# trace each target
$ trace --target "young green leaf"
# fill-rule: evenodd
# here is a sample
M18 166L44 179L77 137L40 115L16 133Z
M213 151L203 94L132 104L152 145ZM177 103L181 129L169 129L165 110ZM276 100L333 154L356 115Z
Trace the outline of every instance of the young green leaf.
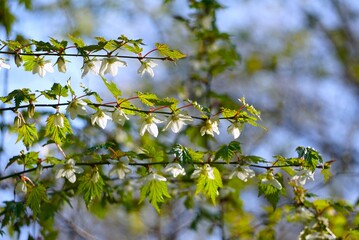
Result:
M215 155L215 160L220 159L220 158L227 162L227 164L231 160L235 153L237 153L241 154L241 147L239 142L233 141L228 145L222 145Z
M56 113L49 116L46 122L45 135L46 136L50 137L53 141L59 144L60 143L66 139L66 134L72 134L72 129L70 124L68 120L65 115L60 113Z
M101 176L96 172L92 172L84 175L79 178L79 182L80 182L79 186L79 190L83 195L87 208L95 198L100 198L102 195L104 185L105 185L103 180ZM97 173L96 177L92 176Z
M24 155L23 150L20 155L15 156L9 159L9 163L6 165L5 169L7 168L15 162L17 162L17 164L22 165L26 168L30 168L35 167L38 163L39 152L29 152L25 154Z
M41 211L41 204L43 201L47 202L48 200L46 192L46 188L43 185L39 184L37 185L32 187L28 189L27 193L26 200L25 204L31 209L35 218Z
M140 191L140 198L139 203L143 202L146 198L147 197L149 201L157 211L158 212L160 212L160 209L159 204L165 202L165 198L171 198L171 197L168 192L168 188L166 182L167 181L162 181L154 178L150 180L143 186L142 187Z
M174 154L177 160L178 159L182 165L188 163L193 164L193 160L192 157L189 152L187 148L179 144L176 144L171 150L169 153L170 154Z
M69 34L68 35L68 36L72 42L77 46L75 47L80 47L80 48L85 46L85 44L81 38L77 38Z
M164 55L165 57L169 57L170 59L175 60L180 59L186 57L186 55L177 50L173 50L169 49L168 45L164 44L156 43L156 47L160 54Z
M112 82L113 81L108 82L104 77L101 77L107 88L112 94L115 98L117 98L122 95L122 94L121 90L118 89L116 83Z
M206 172L202 172L198 179L196 192L195 193L196 195L200 193L204 194L207 197L211 199L213 204L215 205L216 203L216 198L218 195L218 189L223 187L222 178L221 180L221 175L217 168L213 167L213 172L214 178L210 177Z
M27 150L32 144L34 144L32 143L38 139L37 131L35 125L35 123L31 124L25 123L27 124L24 124L15 130L19 131L18 132L18 137L16 142L19 142L21 139Z
M26 102L27 103L30 101L34 101L35 99L35 94L29 92L31 91L31 90L27 88L22 88L24 89L18 89L14 90L7 95L9 96L1 97L0 100L5 103L9 103L13 99L15 103L15 107L18 108L22 102Z

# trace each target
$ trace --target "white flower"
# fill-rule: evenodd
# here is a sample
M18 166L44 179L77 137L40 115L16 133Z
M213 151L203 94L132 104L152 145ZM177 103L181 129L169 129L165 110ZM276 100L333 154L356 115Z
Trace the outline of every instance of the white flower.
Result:
M155 118L154 116L148 115L145 120L142 124L140 130L140 134L142 137L147 130L152 136L157 137L158 135L158 128L156 124L156 123L160 123L164 122L160 120Z
M27 189L26 182L22 181L18 184L21 185L18 187L22 189L20 190L24 193L28 192L27 191Z
M239 179L245 182L250 178L253 178L255 176L255 172L247 166L241 166L243 167L239 167L228 177L231 179L236 175Z
M193 121L192 117L186 115L178 114L173 114L168 118L168 122L164 129L161 131L164 131L168 129L170 127L173 132L175 133L179 132L184 125L188 125L187 124L186 122L190 122Z
M242 123L234 122L236 123L232 123L232 125L230 125L227 129L228 134L232 134L234 138L235 139L236 139L240 136L241 132L242 128L243 130L243 125Z
M314 217L314 214L306 208L305 207L301 207L297 209L296 215L302 219L304 220L308 220L313 217Z
M107 121L109 120L112 120L111 116L110 116L106 113L100 110L99 109L96 113L91 116L91 122L93 126L95 123L104 130L107 125Z
M191 178L196 178L203 174L205 174L208 178L213 180L215 179L214 172L213 168L208 164L206 164L202 167L195 166L195 170L194 171L191 175Z
M125 162L119 162L121 161L117 162L116 163L112 168L109 173L110 175L116 173L119 179L124 179L126 174L131 173L132 170L130 168Z
M143 60L145 61L141 61L141 65L139 69L138 68L138 73L141 74L141 78L146 72L152 77L154 77L154 72L152 68L156 67L157 65L156 63L151 60Z
M79 99L75 99L67 106L66 111L69 115L70 114L71 119L75 119L77 115L86 115L87 113L85 106L87 105L87 103Z
M113 76L116 76L118 72L118 68L121 67L126 67L127 65L127 63L123 61L122 61L117 57L111 57L107 58L103 58L102 61L99 73L102 75L109 73Z
M77 166L75 166L75 161L72 159L68 159L65 164L60 164L56 165L57 170L56 177L57 178L64 177L68 179L71 183L74 183L76 181L76 177L75 173L79 174L83 172L83 169Z
M10 69L10 65L3 61L6 59L0 58L0 69L3 68Z
M267 184L271 185L279 190L283 189L282 188L282 186L278 180L274 178L273 173L268 173L266 177L261 180L262 185L263 184Z
M112 120L117 123L123 126L126 120L130 120L129 119L122 109L120 109L116 108L112 113Z
M86 61L85 61L81 69L82 69L82 74L81 78L83 78L87 75L89 71L91 71L95 74L98 75L99 73L99 66L98 68L99 61L95 60L88 60Z
M175 178L179 175L186 175L185 169L178 163L171 163L167 165L163 171L166 172L168 172L172 174Z
M146 181L150 181L154 180L161 181L167 181L167 179L165 177L154 172L150 173L146 178Z
M61 72L65 73L66 71L66 65L65 60L61 55L57 60L56 64L58 65L58 71Z
M213 121L213 122L209 119L208 118L203 126L202 126L200 130L201 136L204 136L206 134L214 136L214 132L215 133L218 135L219 135L218 122L219 121Z
M97 170L93 172L92 175L91 180L95 183L97 183L100 177L99 171Z
M35 60L35 63L33 67L32 72L34 74L38 73L38 74L40 77L44 77L46 75L46 71L47 72L53 73L54 71L53 67L50 60L43 60L42 58L40 59Z
M314 172L310 171L312 170L305 169L301 169L295 174L297 175L293 176L292 180L298 184L303 185L305 185L307 180L311 180L314 181Z
M56 113L54 117L54 126L56 127L63 128L64 126L64 118L62 114L58 113Z
M334 234L325 233L321 232L313 232L313 233L306 235L304 239L305 239L306 240L335 240L336 238ZM302 237L303 233L303 230L300 234L301 237ZM304 238L300 238L301 239L303 239Z

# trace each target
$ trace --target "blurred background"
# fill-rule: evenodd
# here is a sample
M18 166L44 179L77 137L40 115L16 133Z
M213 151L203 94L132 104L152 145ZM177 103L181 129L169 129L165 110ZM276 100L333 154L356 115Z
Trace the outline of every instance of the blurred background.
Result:
M211 64L202 59L199 50L200 35L195 28L213 28L214 21L217 32L228 33L219 44L211 44L209 52L226 54L228 68L218 70L220 74L213 73L211 80L211 89L223 98L236 99L243 97L262 112L262 123L268 130L251 127L246 127L239 140L245 154L257 155L272 161L273 155L295 156L295 147L300 146L310 146L321 152L326 162L333 159L333 178L325 184L319 175L309 189L320 196L346 200L353 204L359 200L359 193L355 187L358 183L359 117L358 103L359 81L359 0L291 0L236 0L216 1L219 5L215 12L200 12L187 5L196 1L175 0L171 1L151 0L124 1L120 0L75 1L71 0L32 0L31 5L20 4L16 1L1 1L4 10L5 4L15 16L12 29L1 28L0 39L13 39L21 37L45 41L50 37L67 40L67 33L81 37L87 42L93 41L93 36L101 36L112 40L123 34L130 38L142 38L146 44L143 48L150 51L156 42L165 43L189 55L175 65L171 63L160 64L155 70L155 79L140 78L136 72L139 65L135 61L113 79L129 97L136 91L152 91L163 96L172 96L182 99L189 97L201 99L203 104L209 104L204 93L203 82L197 81ZM184 210L182 200L172 201L165 209L166 214L159 216L149 207L137 212L127 212L122 209L108 212L102 219L88 214L80 200L74 200L72 209L66 205L56 220L57 227L61 229L62 239L120 239L159 239L159 235L166 239L219 239L222 235L212 217L204 217L204 210L198 206L191 210ZM48 74L45 79L33 78L31 73L16 69L10 72L1 71L1 95L5 96L11 91L18 88L50 87L54 82L64 83L71 76L73 85L79 86L81 82L90 88L97 89L99 79L90 75L82 80L80 69L83 63L74 59L74 65L64 74ZM255 189L247 188L241 195L244 210L259 217L265 212ZM9 147L6 143L12 136L3 129L2 134L1 172L10 157L18 153L17 145ZM278 239L288 239L299 234L298 228L284 224L278 226ZM0 10L0 23L6 26L8 19ZM8 118L2 113L2 122L12 121L12 117ZM229 141L230 137L222 136L219 142ZM200 211L202 218L197 224L196 219ZM212 64L220 67L221 60ZM213 209L208 208L208 216Z

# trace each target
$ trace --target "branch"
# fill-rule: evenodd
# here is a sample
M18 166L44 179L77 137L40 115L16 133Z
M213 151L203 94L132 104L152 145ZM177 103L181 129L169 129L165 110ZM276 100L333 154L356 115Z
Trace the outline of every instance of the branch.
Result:
M207 164L212 165L241 165L243 164L238 161L224 162L202 162L196 161L187 164L193 165L203 165ZM146 167L154 165L164 165L169 164L174 162L164 161L160 161L162 162L138 162L128 163L128 165L133 166L141 166ZM302 165L278 165L266 166L254 164L249 164L247 165L256 168L265 169L267 170L275 168L292 167L299 167ZM34 168L29 169L2 177L0 177L0 181L10 178L11 178L23 175L23 174L35 171L39 168L38 167L34 167ZM104 161L100 162L77 163L74 165L79 166L89 166L106 165L113 164L108 161ZM40 166L44 169L47 169L55 167L57 165L49 165L45 166ZM319 165L315 167L319 169L323 168L323 165Z
M60 56L79 57L83 57L83 55L79 54L61 53L62 54L56 53L41 52L37 53L20 53L9 51L0 51L0 54L14 55L27 56ZM144 59L163 60L169 60L169 58L167 57L156 57L140 56L120 55L114 55L114 57L116 57L128 59L135 59L140 60ZM86 56L93 57L109 58L108 54L90 54Z

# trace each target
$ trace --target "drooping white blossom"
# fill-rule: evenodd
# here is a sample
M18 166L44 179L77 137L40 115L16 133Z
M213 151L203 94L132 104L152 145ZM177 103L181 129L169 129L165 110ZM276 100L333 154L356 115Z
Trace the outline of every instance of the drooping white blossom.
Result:
M131 168L127 165L128 163L128 161L118 161L110 160L110 162L114 164L114 165L111 169L109 173L110 175L113 174L117 174L118 178L120 179L124 179L126 174L128 174L132 172Z
M229 177L231 179L235 176L236 176L241 180L245 182L250 178L253 178L255 176L255 172L247 166L240 166L242 167L238 167Z
M147 181L155 180L160 181L167 181L167 179L165 177L154 172L152 172L144 179Z
M58 71L64 73L65 73L67 69L66 68L66 64L65 59L61 56L57 59L57 62L56 63L58 67Z
M311 180L314 181L314 172L310 171L312 170L304 169L300 169L300 170L296 172L296 175L292 177L292 180L298 184L303 185L305 185L307 180Z
M201 136L204 136L206 134L214 136L214 134L215 132L218 136L219 134L218 123L219 122L215 120L213 121L209 119L207 119L202 127L201 126L200 132Z
M63 128L64 126L64 116L62 114L58 113L56 113L54 117L54 126L56 127Z
M3 61L6 59L0 58L0 70L1 68L10 69L10 65Z
M186 175L185 169L178 163L171 163L169 164L165 167L163 171L167 173L168 173L172 174L175 178L179 175Z
M157 66L157 64L151 60L147 59L148 60L141 61L141 65L139 69L138 68L138 73L141 74L141 78L145 73L147 73L152 77L154 77L154 73L153 68Z
M96 113L91 116L91 121L92 125L95 125L95 123L100 127L103 129L105 129L107 125L107 121L110 120L112 120L111 116L110 116L106 113L100 110L99 109Z
M283 189L282 188L282 186L278 180L274 178L273 173L268 173L266 177L261 180L262 185L263 184L267 184L271 185L279 190Z
M187 115L179 114L173 114L168 118L168 122L167 124L162 131L164 131L168 129L169 127L174 133L178 133L185 124L186 126L188 121L189 122L193 121L192 117Z
M205 165L201 167L195 166L195 170L194 171L191 175L191 178L196 178L200 176L202 174L206 174L209 179L213 179L214 181L215 177L214 174L214 170L209 164L205 164Z
M118 72L118 68L121 67L126 67L127 65L128 64L124 61L120 60L120 58L116 57L110 57L106 58L103 58L101 62L100 73L102 75L109 73L113 76L116 76Z
M75 161L72 159L68 159L65 164L59 164L54 167L57 169L56 178L59 178L64 177L70 181L72 183L76 182L76 173L79 174L83 172L83 169L77 166L75 166Z
M36 73L42 78L46 75L46 71L47 72L53 73L54 71L53 67L50 60L45 60L42 58L37 58L39 59L35 60L35 63L33 67L32 72L33 74L37 74Z
M232 134L234 138L235 139L236 139L240 136L243 126L243 124L242 123L234 122L236 123L232 123L232 125L230 125L227 129L228 134Z
M99 73L99 61L95 60L89 60L85 61L81 69L82 69L82 74L81 78L84 78L89 72L90 71L96 75L100 74Z
M142 124L140 130L140 135L143 136L146 131L153 136L156 137L158 136L158 128L156 124L156 123L160 123L164 122L160 120L151 115L148 115L145 119L145 120Z
M75 119L77 116L78 115L86 115L87 113L85 106L87 105L87 103L80 99L75 99L71 102L70 102L66 109L66 111L70 116L71 119Z
M117 123L121 125L122 127L127 119L128 121L129 119L122 109L116 108L115 109L112 113L112 120Z

